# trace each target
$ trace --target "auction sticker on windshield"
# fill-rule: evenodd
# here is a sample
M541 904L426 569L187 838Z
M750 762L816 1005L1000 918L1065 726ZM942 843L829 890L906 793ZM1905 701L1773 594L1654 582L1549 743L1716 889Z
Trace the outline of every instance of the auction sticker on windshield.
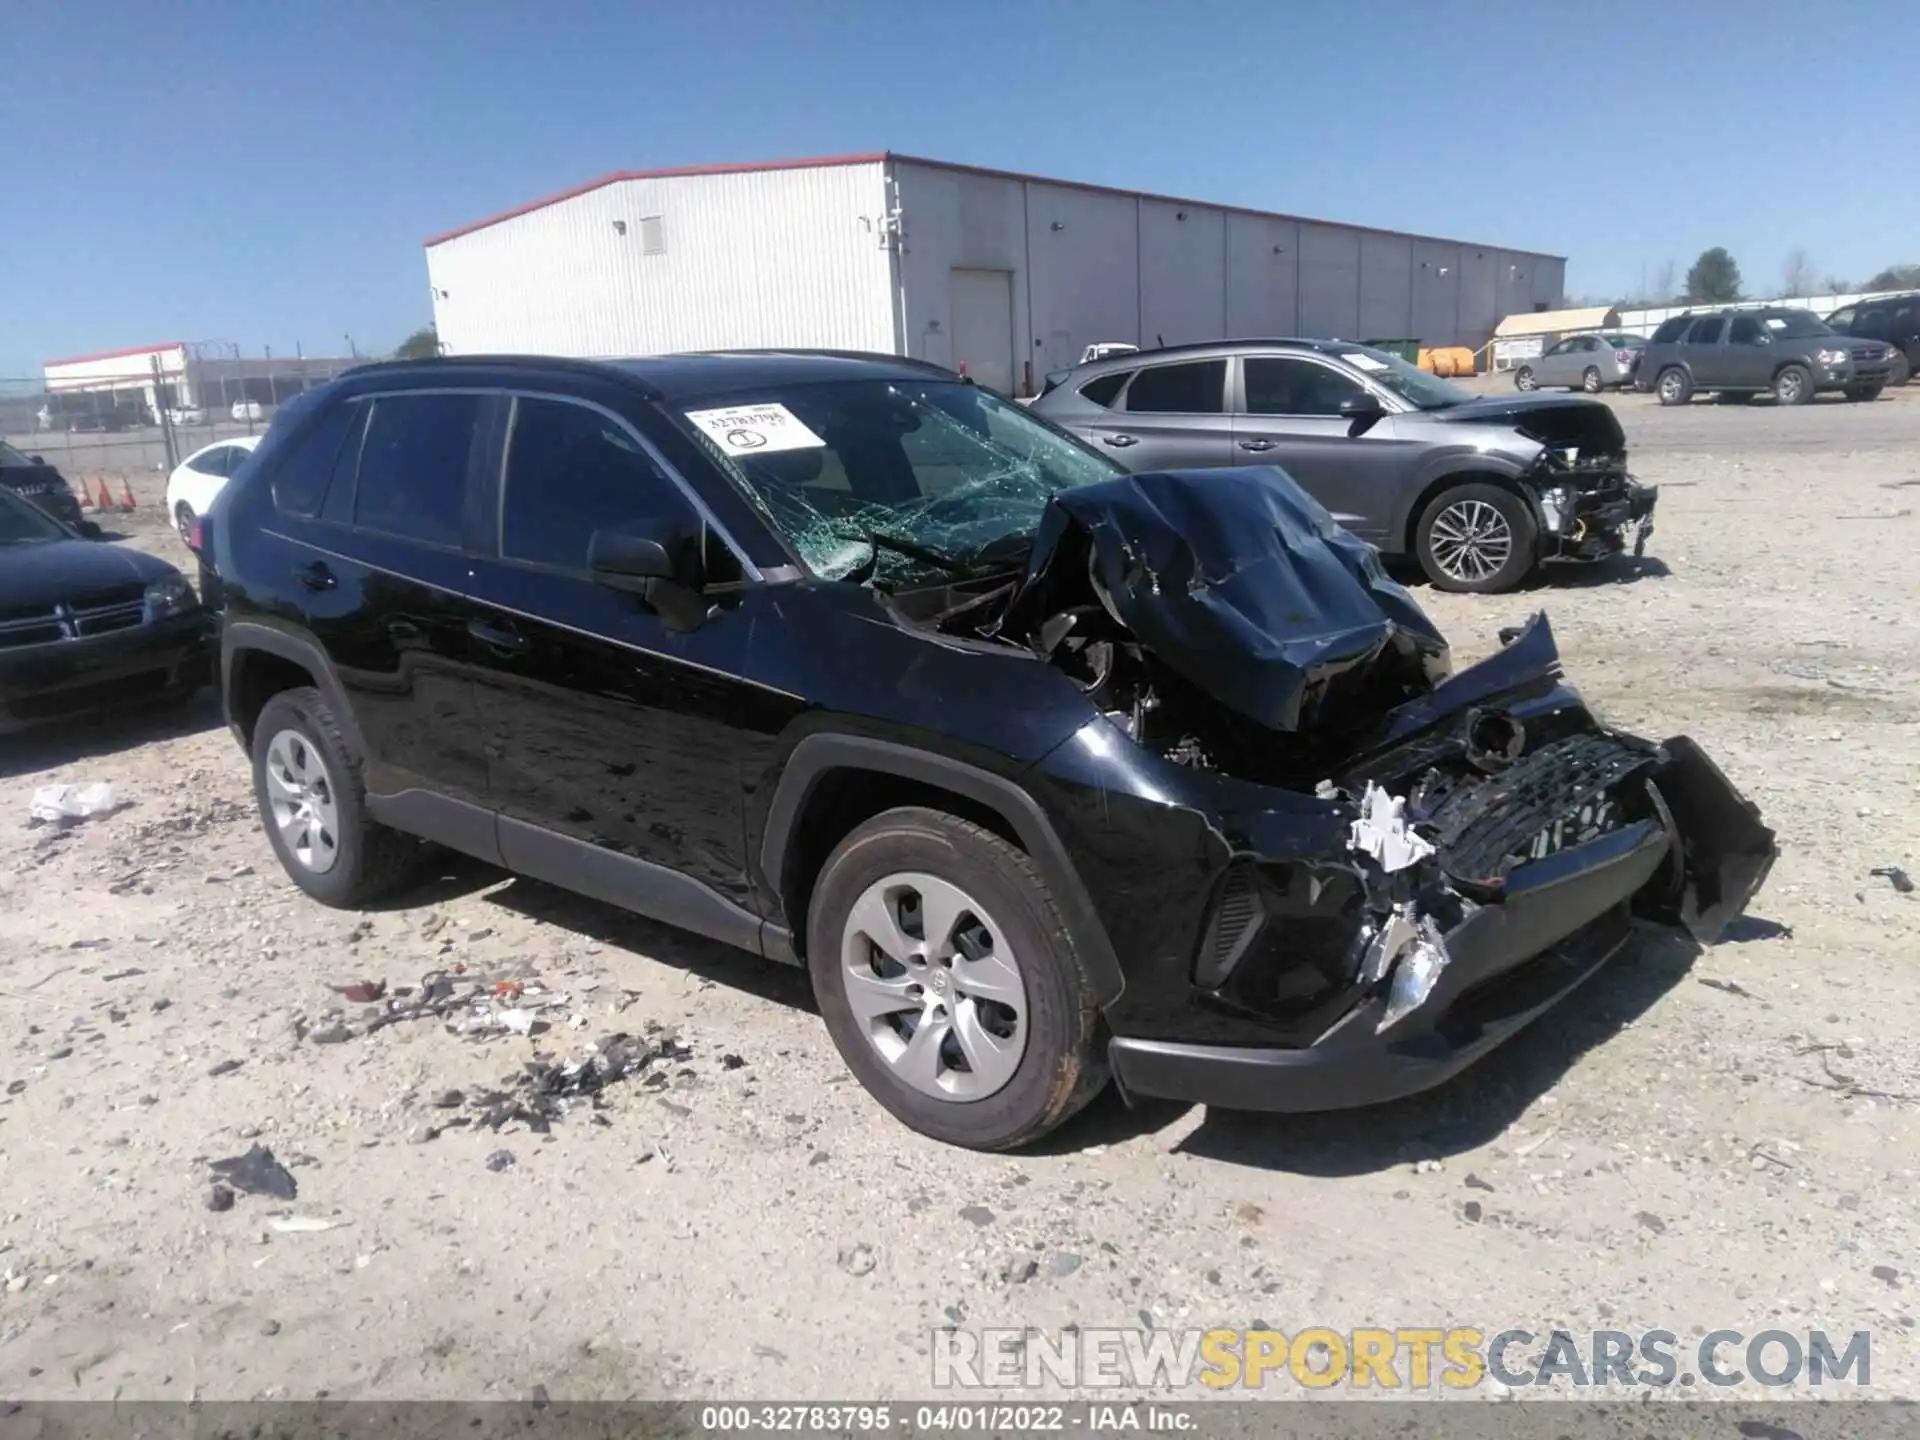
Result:
M782 404L762 404L686 412L686 418L700 428L726 453L739 456L811 448L823 448L826 443Z

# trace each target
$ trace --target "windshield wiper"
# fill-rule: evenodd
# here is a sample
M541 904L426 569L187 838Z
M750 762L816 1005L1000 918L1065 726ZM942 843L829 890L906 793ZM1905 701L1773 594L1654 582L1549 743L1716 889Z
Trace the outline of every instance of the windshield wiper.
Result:
M843 577L854 584L866 584L877 570L880 551L888 550L950 574L964 576L970 569L964 562L882 531L868 529L860 532L860 538L866 540L872 552L867 560Z

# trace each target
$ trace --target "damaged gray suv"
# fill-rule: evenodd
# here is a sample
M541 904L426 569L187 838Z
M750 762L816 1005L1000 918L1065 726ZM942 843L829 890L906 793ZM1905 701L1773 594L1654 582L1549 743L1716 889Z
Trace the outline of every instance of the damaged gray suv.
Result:
M1280 466L1347 528L1389 557L1413 557L1437 588L1490 594L1514 589L1546 559L1596 560L1631 547L1641 555L1651 530L1656 491L1628 474L1624 433L1609 406L1569 396L1522 395L1480 398L1391 354L1365 345L1321 340L1238 341L1134 353L1052 375L1034 410L1073 432L1129 471L1265 464Z

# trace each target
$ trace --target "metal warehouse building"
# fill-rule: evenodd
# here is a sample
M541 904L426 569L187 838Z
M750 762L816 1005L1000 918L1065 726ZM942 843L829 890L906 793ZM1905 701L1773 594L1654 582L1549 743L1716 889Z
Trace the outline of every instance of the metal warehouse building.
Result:
M1502 316L1557 305L1564 289L1564 257L1228 207L884 153L763 164L618 173L425 242L437 332L447 353L534 352L594 356L753 346L813 346L903 353L957 368L1006 393L1030 394L1045 372L1074 363L1088 343L1122 341L1148 346L1227 337L1301 335L1483 346Z

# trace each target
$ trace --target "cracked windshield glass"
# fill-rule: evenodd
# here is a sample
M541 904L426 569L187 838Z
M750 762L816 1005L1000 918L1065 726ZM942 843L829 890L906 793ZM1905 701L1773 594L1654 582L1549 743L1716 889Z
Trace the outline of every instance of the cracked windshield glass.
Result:
M693 405L683 412L688 424L760 506L812 572L824 579L846 579L891 588L1020 563L1047 500L1055 492L1112 478L1121 471L991 393L963 383L875 381L786 386L720 406Z

